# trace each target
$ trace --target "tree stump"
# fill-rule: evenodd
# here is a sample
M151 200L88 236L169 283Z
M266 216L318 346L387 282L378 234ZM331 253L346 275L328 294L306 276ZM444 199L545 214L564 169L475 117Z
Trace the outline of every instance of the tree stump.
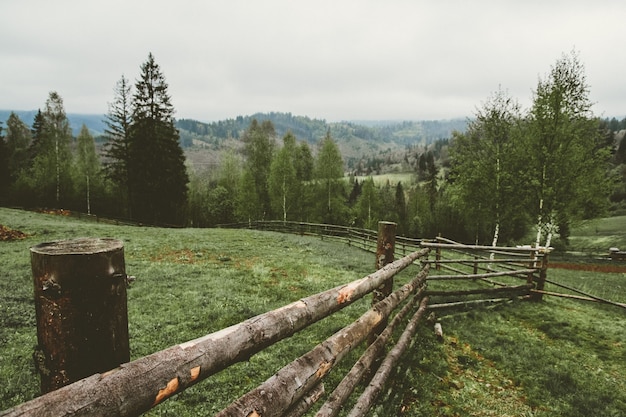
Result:
M126 279L123 242L113 239L83 238L39 244L31 248L31 264L33 273L38 345L33 356L41 378L41 394L52 391L93 374L105 372L129 361Z

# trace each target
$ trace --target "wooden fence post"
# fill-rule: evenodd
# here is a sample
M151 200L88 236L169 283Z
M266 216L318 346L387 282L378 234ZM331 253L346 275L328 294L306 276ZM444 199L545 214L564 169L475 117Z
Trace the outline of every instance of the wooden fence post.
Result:
M106 372L130 360L128 334L127 303L125 263L122 242L114 239L83 238L38 244L30 249L36 313L38 346L33 355L41 380L41 392L46 393L96 373Z
M378 270L390 263L394 262L395 242L395 237L397 224L393 222L383 221L378 222L378 232L375 268ZM372 304L374 305L391 294L393 290L393 277L386 281L383 285L373 292ZM369 342L373 343L377 335L381 333L387 325L387 320L384 320L376 329L372 337Z
M543 291L545 286L545 282L547 277L548 263L548 253L544 252L541 263L541 268L539 273L539 277L537 282L536 289L539 291ZM539 292L535 294L537 302L542 300L543 294Z

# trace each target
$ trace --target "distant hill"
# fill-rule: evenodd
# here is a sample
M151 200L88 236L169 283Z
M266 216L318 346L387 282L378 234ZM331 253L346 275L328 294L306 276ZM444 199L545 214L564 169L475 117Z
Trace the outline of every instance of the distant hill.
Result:
M275 128L278 142L290 130L298 140L308 142L315 153L318 142L330 131L332 137L336 140L344 158L349 165L358 160L401 151L407 148L425 147L441 139L450 138L453 131L465 131L467 127L467 119L420 121L351 121L333 122L285 113L271 112L244 116L208 123L190 119L177 120L176 125L180 133L182 146L192 165L212 165L218 163L222 150L242 148L240 139L254 118L261 122L267 120L271 121ZM103 135L106 128L104 115L67 113L73 133L76 137L84 123L95 137ZM27 125L31 126L37 111L14 111ZM0 120L5 125L11 111L0 110Z
M104 115L90 114L73 114L71 113L67 115L74 136L78 135L84 123L87 126L93 136L99 136L103 134L106 127L103 121L104 119ZM31 126L38 110L23 111L0 110L0 120L3 124L3 128L6 127L6 121L12 112L18 115L21 120L29 126Z
M210 143L230 138L238 139L249 126L252 120L262 121L269 120L273 123L278 137L282 138L289 130L300 140L304 140L312 144L316 143L325 136L329 128L332 136L339 142L354 139L384 143L392 143L401 145L428 144L440 139L449 138L454 130L465 131L467 124L467 119L427 121L349 121L328 123L324 120L314 119L304 116L295 116L290 113L260 113L209 123L188 119L181 119L176 122L185 142L192 140L198 140Z

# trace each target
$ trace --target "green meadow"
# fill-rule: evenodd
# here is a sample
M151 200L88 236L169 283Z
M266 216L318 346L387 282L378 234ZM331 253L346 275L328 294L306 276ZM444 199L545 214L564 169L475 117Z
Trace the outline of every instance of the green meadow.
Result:
M109 237L123 240L127 274L137 277L128 290L131 360L220 329L310 295L365 276L373 271L374 255L342 244L312 237L246 230L206 229L166 229L105 224L63 216L0 208L0 225L25 233L25 239L0 241L0 411L37 397L39 380L31 356L37 342L29 248L43 242L81 237ZM424 321L371 415L426 416L626 416L626 310L618 307L546 296L542 302L514 301L496 306L438 313L444 330L444 342L438 341L432 332L432 322ZM366 311L372 300L367 297L337 314L188 389L146 413L150 416L183 416L212 415ZM622 303L626 302L626 274L558 269L549 269L548 278ZM572 240L586 238L599 245L597 234L619 229L620 218L586 226L573 234ZM331 372L325 386L328 394L361 352L357 351ZM416 265L405 270L396 281L398 285L413 277L418 269ZM430 285L439 288L448 284L433 281ZM548 285L549 292L559 290Z

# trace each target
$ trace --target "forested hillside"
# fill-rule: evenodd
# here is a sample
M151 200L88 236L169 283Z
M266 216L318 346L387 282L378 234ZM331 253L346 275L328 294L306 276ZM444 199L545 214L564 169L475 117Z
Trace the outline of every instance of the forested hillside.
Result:
M156 224L204 226L262 219L294 220L372 228L382 219L398 222L398 233L418 237L432 237L439 233L459 241L495 244L523 239L527 243L532 229L536 230L535 244L567 243L569 231L576 222L626 210L626 120L596 118L593 112L583 68L575 52L560 59L547 77L539 80L530 109L521 109L515 99L498 90L468 120L385 122L332 122L284 113L261 113L210 123L186 119L177 120L161 71L151 55L141 68L141 77L133 87L124 76L118 83L107 115L100 117L66 115L61 97L54 91L38 113L10 113L0 133L0 204L27 207L62 208Z

